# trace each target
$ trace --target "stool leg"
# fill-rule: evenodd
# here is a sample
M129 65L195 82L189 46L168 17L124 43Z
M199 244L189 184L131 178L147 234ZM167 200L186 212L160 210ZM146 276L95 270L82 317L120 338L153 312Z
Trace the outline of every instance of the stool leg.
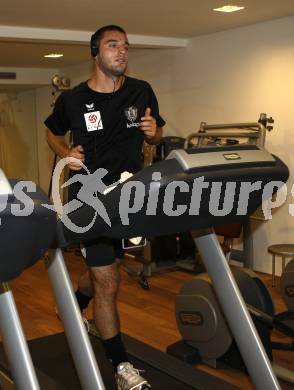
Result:
M272 287L275 287L275 254L272 254Z
M282 272L284 272L285 268L285 255L283 255L282 258Z

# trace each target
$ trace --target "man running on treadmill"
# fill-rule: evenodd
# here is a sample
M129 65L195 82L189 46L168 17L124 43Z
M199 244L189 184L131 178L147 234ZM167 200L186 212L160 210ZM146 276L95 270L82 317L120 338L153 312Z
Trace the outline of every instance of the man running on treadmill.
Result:
M94 64L94 72L91 78L68 91L63 92L57 100L52 114L45 120L48 144L59 157L74 157L84 163L91 173L102 167L109 172L103 179L105 184L109 185L119 180L121 173L125 171L134 173L141 169L141 152L144 139L148 144L157 144L162 136L162 128L165 123L160 115L156 97L151 87L147 82L126 76L125 72L127 67L129 43L125 32L121 27L110 25L98 29L91 37L91 53ZM119 390L139 390L152 387L128 361L125 348L122 342L117 305L117 296L119 285L119 275L116 259L122 257L123 253L119 240L104 238L99 238L93 241L84 243L88 270L80 279L76 295L81 311L85 309L93 297L93 315L96 326L100 334L106 354L113 364ZM80 188L76 182L69 187L69 199L74 199ZM69 165L72 177L76 172L86 174L80 165L73 163ZM73 147L69 149L64 135L70 130L73 137Z

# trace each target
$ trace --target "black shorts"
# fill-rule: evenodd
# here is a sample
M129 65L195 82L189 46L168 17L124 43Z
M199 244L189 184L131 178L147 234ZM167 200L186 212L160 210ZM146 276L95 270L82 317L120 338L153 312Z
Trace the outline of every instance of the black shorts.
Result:
M114 263L116 259L121 259L124 255L124 251L122 248L122 240L103 237L96 238L97 239L82 243L85 249L85 260L86 264L90 267L94 267L105 266L110 265ZM81 187L80 183L77 182L70 185L68 189L68 201L72 200L77 198L77 193ZM71 170L71 177L75 173Z
M115 239L109 238L102 237L82 244L86 248L85 254L85 258L86 264L90 267L97 267L110 265L114 263L116 259L121 259L124 255L124 251L122 247L122 243L121 239Z

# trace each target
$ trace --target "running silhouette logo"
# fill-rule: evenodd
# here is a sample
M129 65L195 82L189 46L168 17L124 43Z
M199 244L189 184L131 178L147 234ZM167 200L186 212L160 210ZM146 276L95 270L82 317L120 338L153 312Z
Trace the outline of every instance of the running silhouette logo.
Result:
M102 180L108 172L103 168L97 169L94 173L90 173L87 167L78 159L72 157L68 157L60 160L56 165L52 179L52 197L54 206L44 205L43 206L56 211L58 214L61 220L67 228L76 233L83 233L88 231L93 225L98 215L102 218L107 225L111 228L111 223L106 209L101 201L99 200L98 193L102 195L104 194L108 187L104 184ZM60 179L64 169L67 165L73 162L80 165L88 174L76 174L62 185L61 188L65 188L75 183L80 183L81 187L77 193L76 199L73 199L65 205L62 204L59 188ZM69 214L85 205L87 205L94 209L94 214L92 220L85 226L78 226L71 221Z
M194 178L193 182L189 183L183 180L175 180L161 185L161 181L166 182L160 172L153 172L147 185L128 172L122 174L121 179L109 186L104 183L103 179L109 171L101 167L92 174L79 159L68 157L58 161L53 174L52 183L52 194L53 204L42 204L42 206L56 212L65 226L73 232L80 234L89 231L93 226L97 218L108 227L112 226L104 201L104 196L111 191L115 190L119 191L115 195L118 216L122 225L129 226L133 215L143 210L146 216L156 216L163 213L169 217L175 217L183 215L193 218L201 215L203 191L204 191L209 213L213 216L224 217L231 213L241 216L247 215L250 198L250 194L255 191L261 191L262 208L265 220L272 219L272 209L283 205L286 201L289 193L286 184L281 181L271 181L264 185L261 181L250 182L206 181L204 176ZM19 201L11 205L11 213L16 216L29 216L33 211L34 203L27 193L36 192L36 184L29 181L20 181L13 187L13 195ZM80 185L75 198L71 199L69 203L63 204L60 193L60 184L64 168L71 163L79 164L86 174L77 173L61 186L63 188L79 183ZM86 213L88 220L83 222L84 226L78 226L73 222L71 213L86 205L91 212ZM1 212L6 210L9 194L5 194L1 196L0 209L0 229L1 227ZM294 203L288 203L289 215L294 216ZM178 193L186 193L185 201L179 202ZM294 198L294 185L292 185L291 194ZM162 191L161 196L159 202L159 191ZM276 191L276 197L271 197ZM113 215L113 206L111 210Z
M262 190L262 209L266 219L272 219L271 210L283 204L287 196L287 188L284 182L278 181L269 182L263 187L261 181L251 182L242 182L238 188L237 182L206 182L204 176L195 178L190 185L184 181L178 180L169 182L163 189L163 203L158 204L158 192L160 188L161 172L153 172L151 181L147 187L143 182L136 180L131 180L129 176L114 183L110 186L106 186L102 180L108 172L103 168L97 169L94 173L90 173L87 167L79 160L69 156L59 161L54 170L52 185L52 196L54 205L45 205L43 206L56 211L67 228L76 233L83 233L88 231L94 224L98 216L111 228L111 221L102 199L98 194L104 195L113 190L121 183L119 190L118 212L122 225L130 225L131 221L130 216L140 211L147 205L145 212L149 216L157 216L159 206L161 212L170 217L180 216L184 214L188 216L200 216L202 194L206 188L209 192L209 198L208 205L210 214L214 216L225 216L231 213L237 200L237 206L236 215L247 215L250 193L258 190ZM81 186L75 198L63 206L59 190L59 185L63 170L70 163L79 164L88 174L76 174L62 185L63 188L80 182ZM76 226L70 218L70 214L84 205L94 209L92 220L85 226ZM177 204L176 195L179 191L189 193L186 204ZM270 200L274 191L280 188L274 201ZM294 205L289 205L290 214L294 215Z

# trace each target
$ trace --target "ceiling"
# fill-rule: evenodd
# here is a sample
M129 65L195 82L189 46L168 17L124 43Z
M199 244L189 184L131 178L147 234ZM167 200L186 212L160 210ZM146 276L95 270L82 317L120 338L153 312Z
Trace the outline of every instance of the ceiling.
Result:
M44 2L37 0L10 0L1 3L0 26L0 68L27 67L58 68L89 60L88 42L91 32L95 31L98 27L107 24L117 24L123 26L128 33L131 44L136 47L174 47L185 46L188 38L287 16L294 15L294 0L238 0L230 2L223 0L147 0L108 0L103 2L98 0L52 0ZM229 3L246 6L245 10L232 14L223 14L211 11L211 9ZM49 52L63 52L64 58L57 60L44 59L43 55Z

